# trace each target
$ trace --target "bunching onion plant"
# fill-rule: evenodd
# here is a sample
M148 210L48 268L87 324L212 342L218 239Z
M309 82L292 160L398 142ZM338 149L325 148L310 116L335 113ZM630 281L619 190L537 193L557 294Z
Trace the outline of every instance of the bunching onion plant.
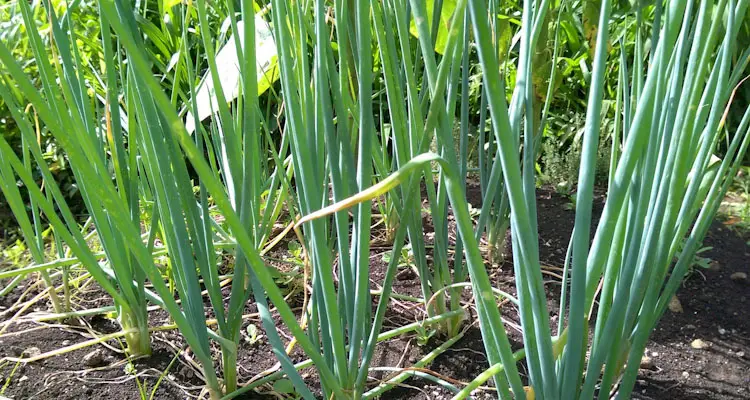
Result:
M201 368L210 399L230 398L286 375L303 399L373 399L411 375L434 380L462 399L491 379L501 399L630 398L647 339L685 275L750 143L750 110L735 132L724 127L724 117L750 57L750 51L733 47L750 0L657 1L649 22L639 13L635 27L635 57L608 58L610 1L602 0L590 80L572 239L565 265L557 326L552 326L540 264L536 195L536 160L554 82L554 66L547 86L536 83L539 44L566 3L548 0L522 2L517 58L510 59L497 24L505 5L501 1L335 0L272 0L260 14L255 1L225 2L239 73L237 93L225 93L206 0L178 5L182 26L171 45L179 50L170 67L188 83L188 93L161 84L132 4L125 0L99 0L102 64L94 68L83 61L75 44L74 3L61 13L45 3L53 46L45 48L28 2L18 2L40 73L41 89L35 87L4 43L0 42L0 93L24 135L21 155L0 139L0 187L13 208L35 264L0 275L3 279L41 271L56 313L68 305L58 297L50 271L79 263L113 299L130 355L150 353L147 304L167 310ZM294 217L310 268L310 298L295 314L262 256L283 207ZM490 368L463 388L418 370L461 338L470 321L461 297L470 286ZM433 329L444 343L409 369L372 387L368 378L378 342L416 329ZM426 320L382 333L401 250L410 244L423 295ZM279 364L279 371L240 388L237 361L246 304L252 299ZM103 253L93 252L89 225L79 226L47 166L36 137L40 128L50 131L67 155ZM604 101L605 74L617 73L616 120L606 203L591 243L593 193ZM483 209L474 222L466 196L470 137L469 76L472 61L482 70L478 160ZM373 202L385 199L392 253L380 291L370 291ZM510 227L517 297L494 289L484 264L487 246L494 253ZM260 81L255 32L269 21L278 56L278 85ZM498 296L509 298L520 316L524 348L512 348L498 304ZM60 257L64 244L73 258L46 260L39 212L50 222ZM211 123L201 123L196 84L202 74L212 84ZM284 108L275 116L262 109L258 94L268 88L280 90ZM426 242L422 213L422 186L425 190L434 229L433 243ZM313 365L321 384L316 395L298 370ZM276 312L294 340L283 343L271 312ZM82 76L87 69L95 70L102 88L94 91ZM231 252L229 281L221 277L222 251ZM30 197L30 218L15 181L20 178ZM278 116L282 137L275 142L268 126ZM294 364L289 355L297 345L309 360ZM730 145L720 159L716 148L725 137ZM196 26L201 32L199 44L188 32ZM510 62L516 69L512 80L504 73ZM170 262L168 271L156 261L165 255ZM454 239L448 232L451 218L458 229ZM529 375L522 375L518 363L524 360ZM207 71L197 64L205 56Z
M147 300L168 310L204 371L207 389L213 399L237 389L236 358L244 307L259 279L265 278L264 284L276 289L271 298L284 305L282 294L273 282L269 271L258 258L258 252L269 236L273 217L279 210L276 197L287 172L280 161L272 171L259 162L260 135L252 134L246 140L240 133L258 130L258 101L255 62L243 62L247 85L242 87L250 101L239 103L233 117L222 100L211 144L202 140L210 135L203 130L192 138L186 136L197 155L205 151L220 155L210 167L204 160L205 176L225 196L216 202L231 208L235 226L254 226L250 232L242 228L245 250L236 251L228 306L222 293L217 249L234 247L234 241L210 216L208 194L202 178L198 184L199 195L195 197L184 156L173 133L179 115L149 70L140 34L136 29L133 11L111 1L100 4L105 94L92 99L81 75L87 67L76 50L70 15L74 8L69 9L61 19L48 3L46 9L56 47L44 49L27 3L20 3L42 79L43 90L38 93L4 44L0 44L0 57L17 89L37 112L46 128L53 134L67 154L106 257L103 262L91 250L49 172L27 119L7 84L0 87L0 93L19 122L27 146L43 175L48 195L43 193L31 174L27 163L22 163L5 141L0 142L3 160L4 193L17 174L58 235L86 269L113 298L130 355L150 354ZM245 43L254 43L254 11L250 4L243 4L243 12ZM176 294L170 290L154 257L155 253L168 255ZM210 348L210 340L217 341L221 349L224 375L220 381ZM265 323L271 319L262 289L256 291L259 312ZM207 329L203 287L219 329ZM178 67L188 75L195 73L189 57L183 57ZM54 261L15 272L21 274L56 267ZM198 24L207 25L205 3L198 3ZM151 217L142 234L141 208ZM59 53L55 66L49 62L47 50ZM164 244L160 252L154 248L157 236ZM261 272L257 278L249 267L252 263ZM207 51L213 54L211 41L205 40ZM19 220L23 220L26 210L18 209ZM216 63L209 63L216 80ZM145 288L147 279L155 291ZM280 340L269 332L269 340ZM112 39L112 30L118 34L116 41ZM179 130L185 133L182 121Z

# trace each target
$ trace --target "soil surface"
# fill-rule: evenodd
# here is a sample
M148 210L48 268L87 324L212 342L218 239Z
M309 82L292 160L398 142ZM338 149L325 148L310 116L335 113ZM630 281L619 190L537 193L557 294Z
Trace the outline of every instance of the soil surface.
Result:
M750 269L750 248L747 241L748 236L743 237L718 219L704 240L704 245L713 248L700 255L711 259L710 268L697 270L688 277L676 295L684 312L666 312L652 336L646 352L653 364L652 370L642 370L633 398L646 399L750 399L750 283L747 279Z
M716 221L703 245L713 248L701 254L712 267L691 273L678 293L683 312L667 311L653 334L646 353L650 360L640 372L633 399L750 399L750 282L736 273L750 273L750 248L745 237L721 221ZM152 333L152 357L129 360L122 353L123 343L115 340L26 364L0 361L0 394L13 399L184 399L200 397L202 388L201 369L194 364L178 332L168 330ZM26 322L11 324L0 338L0 357L25 357L59 349L89 340L93 331L99 335L118 332L117 324L108 318L97 316L62 322L31 322L29 313L45 311L48 305L38 301L23 316ZM540 250L553 325L557 325L558 300L561 283L555 276L555 268L562 266L575 215L569 198L548 189L538 191ZM473 379L488 367L480 330L470 325L463 333L463 337L426 367L434 374L458 386ZM239 381L243 384L277 364L263 335L255 304L250 302L244 311L248 315L243 332L251 323L261 331L260 339L254 342L245 334L238 353ZM409 367L443 342L435 337L422 344L414 334L394 338L378 345L372 365L376 367ZM449 399L452 394L446 389L421 378L410 378L381 398L398 400ZM425 317L422 308L406 300L392 299L384 323L383 331L421 320ZM383 239L386 233L375 228L371 258L371 289L378 289L388 267L383 257L390 248ZM0 332L15 313L5 312L25 293L25 301L41 292L35 281L26 281L8 295L0 298ZM505 261L487 267L495 287L515 294L511 248L507 245ZM92 283L76 292L74 299L78 309L111 306L111 300ZM407 268L397 273L393 288L395 294L422 297L418 277ZM291 272L295 267L287 243L283 241L268 256L269 264ZM504 305L501 310L510 339L516 349L521 347L521 335L516 327L520 323L513 307ZM299 284L288 281L286 288L291 304L299 313L304 301ZM241 395L239 399L271 399L272 386L262 386L258 391ZM156 326L170 323L166 312L151 311L151 325ZM475 208L482 204L477 188L469 186L468 199ZM301 372L313 390L317 389L315 370L308 369ZM372 371L372 386L392 376L392 372ZM598 192L594 212L594 223L600 217L604 196ZM276 316L277 327L283 340L290 341L289 332ZM476 394L475 399L495 399L497 394L489 390ZM425 214L426 240L429 245L432 220ZM295 362L305 360L302 352L297 349L290 355ZM449 236L455 241L455 229L449 216ZM467 290L463 299L471 299Z

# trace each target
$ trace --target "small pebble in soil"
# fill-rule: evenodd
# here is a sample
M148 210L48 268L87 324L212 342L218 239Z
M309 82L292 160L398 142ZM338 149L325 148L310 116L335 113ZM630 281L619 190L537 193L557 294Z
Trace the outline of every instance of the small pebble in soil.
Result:
M691 342L691 347L695 349L703 349L709 346L709 344L701 339L696 339Z
M723 328L719 327L718 330L718 331L720 335L724 335L728 332Z
M41 354L41 350L37 347L29 347L23 351L21 355L25 357L26 358L31 358L37 356Z
M683 313L684 311L680 301L676 295L669 300L668 306L669 310L675 313Z
M83 356L82 360L84 364L88 367L95 367L102 366L105 362L103 353L100 349L96 349Z
M416 278L416 274L412 268L406 268L397 273L396 278L398 280L411 280L415 278Z
M643 356L640 364L640 368L646 370L654 370L656 369L652 359L651 358L647 356Z
M736 272L731 275L730 274L730 279L737 282L742 281L746 281L747 279L747 273L743 272Z
M189 380L189 379L193 379L195 375L192 369L193 368L187 367L189 366L184 366L178 371L178 376L180 376L184 379Z
M682 377L686 379L689 377L689 373L687 371L683 371L682 373Z

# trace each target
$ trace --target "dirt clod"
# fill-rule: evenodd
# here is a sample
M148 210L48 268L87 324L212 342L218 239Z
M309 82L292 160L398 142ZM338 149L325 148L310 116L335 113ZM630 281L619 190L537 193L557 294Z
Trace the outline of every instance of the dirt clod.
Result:
M103 353L101 349L96 349L83 356L82 360L85 366L90 367L97 367L101 366L105 364L105 358Z
M682 305L678 297L676 295L671 298L669 303L668 306L669 310L676 313L680 313L684 312L683 306Z
M703 349L709 347L709 343L706 342L701 339L696 339L691 342L691 347L695 349Z
M402 281L416 279L417 275L412 268L405 268L396 274L396 279Z
M743 272L736 272L732 274L731 273L730 278L734 281L747 281L748 275L747 277L747 273Z
M27 348L23 351L21 355L25 358L30 358L35 357L41 355L41 350L37 347L33 346L35 347L31 347Z
M643 356L643 357L640 364L640 368L646 370L656 370L655 364L654 363L651 357L647 356Z

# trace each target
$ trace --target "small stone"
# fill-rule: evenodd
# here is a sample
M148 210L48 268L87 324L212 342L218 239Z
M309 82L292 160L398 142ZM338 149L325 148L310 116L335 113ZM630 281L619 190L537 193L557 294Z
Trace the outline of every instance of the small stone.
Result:
M23 376L19 379L19 382L23 382L29 379L28 376L25 375Z
M719 326L718 331L720 335L725 335L727 333L726 329L720 327Z
M646 370L654 370L656 369L652 359L651 358L647 356L643 356L640 364L640 368Z
M684 326L684 329L694 330L698 328L694 325L692 324L688 324Z
M21 355L26 358L30 358L35 357L41 354L41 350L37 347L29 347L23 351Z
M741 358L743 358L745 355L744 351L740 351L736 353L737 356Z
M683 313L684 311L680 301L676 295L674 295L670 300L668 306L669 310L675 313Z
M417 275L412 268L406 268L396 274L396 279L399 280L411 280L417 277Z
M186 366L184 366L179 370L178 375L180 376L184 379L191 379L194 377L194 373L192 369Z
M714 260L712 260L709 264L709 269L712 271L719 271L721 270L721 266L719 262Z
M61 342L62 346L68 346L70 344L70 340L65 340Z
M730 278L731 280L739 282L740 281L746 281L747 279L747 273L743 272L736 272L732 274L731 273Z
M659 355L659 353L657 352L652 352L651 355L653 357L658 357Z
M703 349L709 346L709 344L701 339L696 339L691 342L691 347L695 349Z
M100 349L97 349L90 352L83 357L82 360L84 364L89 367L96 367L100 366L104 364L104 355Z
M683 371L682 373L682 377L686 379L689 377L689 373L687 371Z

